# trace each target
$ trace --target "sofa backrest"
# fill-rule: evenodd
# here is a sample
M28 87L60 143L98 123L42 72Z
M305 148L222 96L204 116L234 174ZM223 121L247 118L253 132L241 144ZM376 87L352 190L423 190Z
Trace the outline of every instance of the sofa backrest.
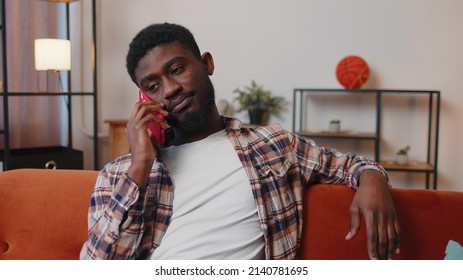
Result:
M78 259L80 250L87 237L87 213L92 189L98 173L98 171L34 169L17 169L0 173L0 259Z

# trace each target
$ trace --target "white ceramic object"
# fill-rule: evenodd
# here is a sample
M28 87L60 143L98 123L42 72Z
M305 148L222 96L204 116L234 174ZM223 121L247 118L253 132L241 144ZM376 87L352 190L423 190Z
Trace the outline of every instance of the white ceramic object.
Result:
M395 162L398 164L406 164L408 161L408 156L403 154L397 154L396 157Z
M332 132L336 133L340 131L340 123L329 123L329 131Z

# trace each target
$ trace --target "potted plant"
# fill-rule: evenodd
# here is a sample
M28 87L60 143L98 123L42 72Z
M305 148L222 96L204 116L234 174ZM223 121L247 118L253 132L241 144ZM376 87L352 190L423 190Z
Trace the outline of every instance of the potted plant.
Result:
M236 112L249 111L250 123L253 124L264 125L268 124L269 117L273 114L274 115L279 116L279 112L283 109L284 105L284 98L272 96L272 93L256 83L255 81L252 81L250 86L245 86L243 90L238 88L233 91L239 95L234 99L239 103L239 107Z
M329 126L329 130L330 132L334 132L336 133L340 131L340 129L341 121L338 119L334 119L330 121Z
M397 152L395 162L398 164L406 164L408 161L408 153L411 148L408 144L407 146L401 149Z

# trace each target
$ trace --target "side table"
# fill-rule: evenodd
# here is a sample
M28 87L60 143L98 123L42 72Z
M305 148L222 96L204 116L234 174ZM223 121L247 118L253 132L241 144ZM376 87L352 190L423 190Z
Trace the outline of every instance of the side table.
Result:
M105 120L105 123L109 123L109 160L111 161L115 159L119 156L129 153L129 145L126 136L125 131L128 120Z

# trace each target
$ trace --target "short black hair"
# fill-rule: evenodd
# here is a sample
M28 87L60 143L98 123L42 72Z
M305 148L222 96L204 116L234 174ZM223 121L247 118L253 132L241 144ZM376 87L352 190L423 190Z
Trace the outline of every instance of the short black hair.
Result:
M159 45L178 42L184 47L192 52L196 57L200 58L201 56L199 48L192 33L186 28L178 24L164 23L156 23L148 26L141 30L133 39L129 46L129 50L126 59L126 68L133 82L137 84L135 76L135 71L139 62L150 50Z

